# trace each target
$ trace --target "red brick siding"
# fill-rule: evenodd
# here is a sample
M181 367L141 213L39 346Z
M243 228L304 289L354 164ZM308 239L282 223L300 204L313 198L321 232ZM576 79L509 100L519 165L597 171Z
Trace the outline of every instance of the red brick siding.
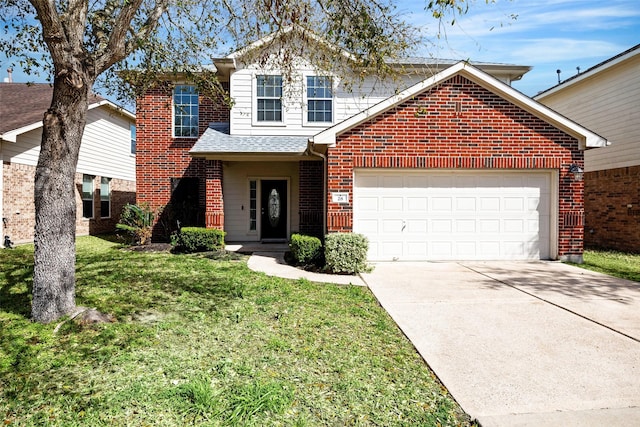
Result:
M601 248L640 253L640 166L634 166L586 173L584 178L585 186L585 246L592 248Z
M299 213L300 221L299 232L305 234L322 238L324 233L323 208L323 175L324 162L320 161L301 161L299 165Z
M568 169L573 162L583 167L583 154L578 148L577 140L500 97L460 76L456 76L339 136L335 147L330 147L328 153L328 232L351 231L353 224L353 168L464 169L559 169L559 229L558 256L583 254L583 182L574 180ZM337 204L331 202L330 192L348 192L350 204Z
M196 142L197 138L173 138L172 117L172 88L170 84L159 84L147 91L137 99L136 109L137 117L137 144L136 161L137 203L147 203L154 210L165 207L171 198L171 178L194 177L200 178L200 205L205 217L205 223L209 226L222 226L221 219L212 220L213 217L223 218L221 199L219 204L208 204L207 197L211 183L207 173L212 168L221 168L221 165L213 166L204 159L193 159L188 152ZM229 108L219 100L215 101L200 94L199 101L199 135L203 134L210 122L229 122ZM157 226L153 233L157 237L165 232Z
M14 243L33 242L35 221L34 186L35 166L5 162L3 170L4 176L4 191L3 196L4 210L3 214L7 219L7 225L4 231L5 235L9 235ZM135 203L135 183L131 181L113 178L110 183L111 193L111 214L109 218L100 218L100 176L94 177L94 218L86 219L82 217L82 204L81 191L83 178L83 174L76 174L75 178L76 196L76 235L82 235L111 233L115 231L115 225L119 220L122 209L125 203Z

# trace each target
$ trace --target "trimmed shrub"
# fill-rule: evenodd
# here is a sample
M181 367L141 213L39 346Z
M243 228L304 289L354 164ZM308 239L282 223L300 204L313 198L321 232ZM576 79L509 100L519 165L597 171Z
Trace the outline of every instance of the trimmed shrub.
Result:
M299 265L305 265L318 262L322 255L322 244L319 238L300 234L292 234L289 246L294 260Z
M224 248L224 238L225 234L222 230L199 227L183 227L172 240L172 244L174 245L176 251L189 253L198 252L202 252L218 250Z
M332 272L337 273L342 273L353 274L367 270L367 266L366 262L368 249L368 240L364 235L355 233L332 233L325 236L325 252L326 268Z

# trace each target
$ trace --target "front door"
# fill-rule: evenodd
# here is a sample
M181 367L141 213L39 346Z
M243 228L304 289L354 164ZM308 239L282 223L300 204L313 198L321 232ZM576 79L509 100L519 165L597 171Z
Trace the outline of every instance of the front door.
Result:
M261 239L287 239L287 180L261 180Z

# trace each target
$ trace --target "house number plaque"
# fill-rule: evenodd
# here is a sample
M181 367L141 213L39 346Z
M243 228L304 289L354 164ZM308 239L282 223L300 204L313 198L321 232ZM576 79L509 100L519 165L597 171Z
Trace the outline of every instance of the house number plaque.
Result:
M333 193L332 194L332 202L337 203L348 203L349 201L349 197L348 193L344 192L335 192Z

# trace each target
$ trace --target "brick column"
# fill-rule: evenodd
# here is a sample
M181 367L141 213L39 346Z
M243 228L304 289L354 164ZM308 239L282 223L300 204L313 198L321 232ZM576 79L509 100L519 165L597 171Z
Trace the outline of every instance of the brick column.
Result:
M223 179L222 162L218 160L208 160L206 167L206 201L205 222L206 228L216 228L224 230L224 209L222 185Z

